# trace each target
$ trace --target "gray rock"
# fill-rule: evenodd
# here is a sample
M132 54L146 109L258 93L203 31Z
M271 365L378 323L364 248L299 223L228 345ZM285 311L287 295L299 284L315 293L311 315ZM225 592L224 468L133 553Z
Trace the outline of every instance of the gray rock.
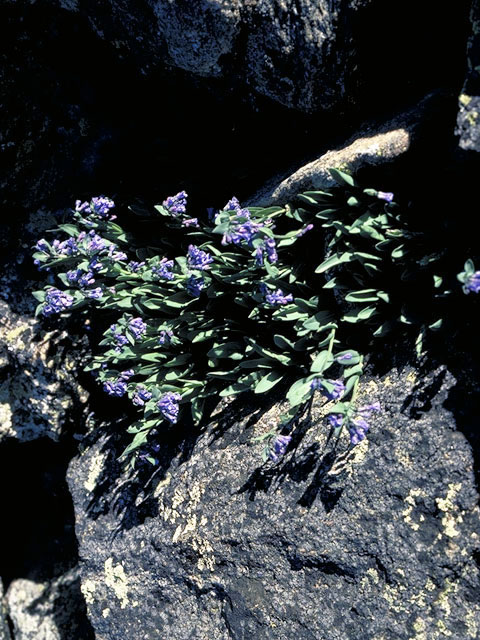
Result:
M84 356L81 340L77 342L76 351L71 348L72 344L67 331L57 328L47 331L41 321L33 317L36 304L31 292L38 288L43 288L44 282L38 283L24 279L18 268L18 260L31 259L30 252L35 239L39 238L44 229L56 225L55 218L46 212L40 211L31 215L22 232L23 241L16 256L17 262L5 266L0 277L0 441L6 438L15 438L21 441L29 441L46 436L56 441L60 438L69 414L75 409L80 416L88 397L75 378Z
M15 640L63 640L67 638L73 638L80 640L89 637L85 628L80 628L82 617L79 610L82 600L79 591L78 571L74 569L50 581L44 582L22 578L14 580L10 585L7 591L6 598L10 617L13 623Z
M332 187L336 184L328 171L333 167L353 175L364 168L373 168L390 163L408 154L413 155L424 145L431 133L428 123L437 112L445 106L445 96L438 94L431 94L423 99L419 104L384 124L367 126L336 149L325 152L319 158L308 163L285 176L277 176L269 181L265 186L248 200L247 204L254 206L267 206L289 202L296 197L298 193L309 190L320 190Z
M135 493L133 484L118 480L111 440L101 437L70 464L69 482L76 513L76 529L82 563L81 586L97 639L239 640L248 638L277 640L438 639L466 640L480 637L479 570L474 558L479 548L479 517L470 446L443 405L456 380L446 370L437 370L421 381L415 371L407 368L364 381L360 401L379 401L384 409L376 418L369 439L349 452L342 440L335 456L326 439L322 405L314 404L310 422L300 425L284 459L276 466L260 464L260 445L249 445L251 438L269 430L277 422L278 404L249 420L247 403L232 404L193 442L190 438L175 456L170 440L165 441L160 464L150 482L150 495Z
M5 601L2 581L0 579L0 640L11 640L11 636L8 623L8 612Z
M460 148L465 150L480 151L480 0L473 0L470 17L472 31L467 45L467 57L468 67L465 82L459 100L459 108L456 133L460 136L459 143Z

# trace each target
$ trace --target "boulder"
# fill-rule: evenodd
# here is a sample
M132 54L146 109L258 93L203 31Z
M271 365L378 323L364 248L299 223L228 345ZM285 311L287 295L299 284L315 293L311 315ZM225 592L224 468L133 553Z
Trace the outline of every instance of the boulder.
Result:
M112 437L103 436L85 446L83 454L72 460L67 476L75 508L81 567L81 587L96 637L106 640L206 639L337 640L375 638L402 640L414 638L465 640L480 634L480 572L475 560L479 547L479 514L471 448L444 404L455 387L455 378L442 367L422 378L415 369L406 367L366 379L361 389L360 402L380 401L382 408L368 438L351 451L342 439L337 448L327 441L323 406L315 401L310 417L298 426L285 457L277 464L260 462L261 445L251 441L277 424L279 404L251 415L247 400L226 407L201 434L189 436L176 451L166 440L152 478L120 479Z
M85 619L83 613L84 604L79 590L78 569L72 569L64 574L46 582L21 578L14 580L10 585L6 594L9 616L12 622L15 640L63 640L67 638L86 640L92 637L88 623Z
M48 327L40 318L34 318L36 302L32 295L33 290L43 288L45 281L36 282L28 277L31 263L31 248L45 228L55 226L57 220L50 212L38 211L30 215L22 231L22 241L8 263L4 265L1 281L0 318L0 441L6 438L14 438L24 442L44 437L58 441L72 414L82 415L88 395L78 382L77 377L85 352L81 340L75 340L76 347L72 350L72 340L67 330L56 325ZM22 273L22 263L30 262ZM2 234L2 243L7 238L9 234Z
M328 189L336 184L328 169L336 168L353 175L363 170L381 167L402 159L408 154L410 160L415 156L415 161L420 162L418 157L426 148L428 155L432 154L432 148L439 148L439 140L444 140L444 135L439 135L438 129L432 127L432 122L438 123L439 114L448 114L450 110L449 105L451 98L441 93L427 95L420 103L382 124L368 124L363 127L353 136L335 149L324 152L318 158L283 176L275 176L245 203L254 206L269 206L273 204L281 204L291 201L300 193L309 190L317 190Z

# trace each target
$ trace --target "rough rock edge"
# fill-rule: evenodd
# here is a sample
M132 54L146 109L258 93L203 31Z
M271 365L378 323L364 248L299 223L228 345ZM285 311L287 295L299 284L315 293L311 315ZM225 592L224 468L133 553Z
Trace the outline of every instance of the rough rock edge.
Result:
M297 194L307 190L322 190L336 185L328 170L334 167L352 175L367 166L378 166L399 158L414 148L422 135L422 126L437 108L442 98L441 94L429 94L416 106L378 127L368 126L360 133L351 138L339 149L327 151L317 159L298 169L287 177L276 176L244 204L254 206L270 206L274 204L283 204L293 199Z

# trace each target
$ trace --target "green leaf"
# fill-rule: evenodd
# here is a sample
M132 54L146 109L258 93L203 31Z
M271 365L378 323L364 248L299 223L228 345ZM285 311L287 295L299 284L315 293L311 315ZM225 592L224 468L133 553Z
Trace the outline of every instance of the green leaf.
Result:
M328 350L324 350L317 355L313 361L309 370L313 373L322 373L333 363L334 359L332 355Z
M441 318L429 325L429 329L433 330L431 331L436 331L440 329L441 328L443 323L443 319Z
M59 224L58 227L60 229L69 235L72 236L76 237L77 236L79 232L77 226L73 224L68 223L66 224Z
M376 302L378 299L378 291L375 289L366 289L362 290L351 292L345 296L345 301L355 303L370 302Z
M337 253L332 255L328 258L316 268L315 273L322 273L334 267L345 263L352 262L355 258L353 252L345 252L341 254Z
M292 407L297 406L301 404L309 398L311 394L311 377L299 379L292 385L288 391L286 396L288 401Z
M355 187L357 185L355 181L352 176L345 172L335 168L329 168L329 172L334 180L339 184L343 186Z
M40 302L44 302L45 301L46 293L45 291L36 291L32 293L33 297Z
M294 348L294 343L289 340L283 336L281 335L276 334L273 338L275 343L279 348L289 350L293 350Z
M263 393L268 391L281 381L283 377L283 373L278 371L272 371L264 376L257 384L255 388L255 394Z
M353 310L345 314L342 319L343 320L350 323L355 323L359 321L366 320L378 313L375 306L370 306L359 310Z

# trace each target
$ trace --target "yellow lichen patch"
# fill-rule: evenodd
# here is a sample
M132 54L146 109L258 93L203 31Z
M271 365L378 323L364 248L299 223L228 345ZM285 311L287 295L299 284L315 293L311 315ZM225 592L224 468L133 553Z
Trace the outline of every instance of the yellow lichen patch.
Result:
M5 339L8 342L13 342L29 327L26 325L22 325L13 329L6 334Z
M425 496L425 493L420 489L412 489L409 494L405 499L405 503L409 506L402 512L403 520L415 531L421 527L418 523L412 521L411 515L416 505L416 501L415 498Z
M428 640L426 632L426 624L423 618L418 617L413 624L413 628L415 632L415 636L413 636L408 640Z
M417 375L415 371L411 371L407 374L406 379L407 381L412 384L415 384L417 380Z
M113 562L113 558L108 558L105 562L104 568L105 572L105 584L114 590L115 595L120 601L120 606L123 610L129 604L133 607L138 606L138 602L130 602L128 598L128 580L123 567L121 563L114 566Z
M95 456L90 466L89 472L87 478L87 479L84 483L84 487L87 491L92 492L96 487L97 482L102 472L104 463L106 458L106 454L102 454Z
M449 537L457 537L460 533L457 528L457 525L463 522L462 514L458 512L455 516L453 511L458 511L458 509L453 502L461 487L461 483L452 483L448 485L447 495L443 498L437 498L436 503L440 511L443 511L442 524L444 528L443 533Z
M461 94L459 97L459 101L463 106L467 106L471 101L473 99L469 96L465 94Z
M92 579L88 579L81 582L81 586L80 587L86 603L90 604L94 602L94 593L96 588L96 584Z

